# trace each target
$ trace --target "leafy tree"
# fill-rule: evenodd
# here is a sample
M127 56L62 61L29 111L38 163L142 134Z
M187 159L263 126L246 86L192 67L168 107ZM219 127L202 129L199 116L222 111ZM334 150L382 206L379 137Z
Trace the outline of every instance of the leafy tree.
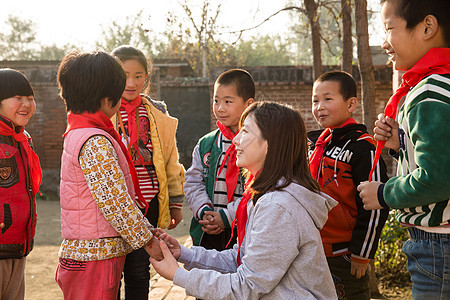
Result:
M0 59L5 60L61 60L67 52L75 48L75 46L68 44L62 46L52 45L42 45L36 38L36 24L31 20L12 15L9 15L6 21L6 28L5 32L0 32Z
M234 56L236 59L237 65L246 66L258 66L281 65L292 65L293 63L289 42L284 40L279 36L259 35L247 41L241 41L234 46L230 48L230 56Z
M71 51L76 50L76 46L69 44L64 45L62 46L58 46L55 44L51 45L43 45L41 46L38 59L41 60L54 60L58 61L62 59L65 55Z
M143 11L140 11L137 15L127 16L123 21L113 21L108 27L102 27L102 32L103 40L97 41L96 44L96 48L109 52L121 45L133 45L141 50L149 56L153 56L154 48L153 40L155 40L154 36L150 30L144 28L143 23Z
M34 60L38 58L38 44L36 40L36 36L35 23L31 20L24 20L17 16L9 15L6 21L6 26L7 28L6 33L0 33L0 58L4 60Z

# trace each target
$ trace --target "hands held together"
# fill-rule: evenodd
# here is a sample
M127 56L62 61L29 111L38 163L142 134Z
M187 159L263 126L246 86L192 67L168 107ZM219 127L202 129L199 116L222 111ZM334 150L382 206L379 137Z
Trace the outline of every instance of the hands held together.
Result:
M176 259L178 259L181 253L181 247L178 241L173 237L164 232L162 229L159 228L152 231L154 236L149 243L145 248L145 249L150 256L150 261L154 268L160 275L169 280L173 280L175 273L179 267Z
M202 226L202 231L208 234L215 235L217 235L223 232L224 228L225 228L223 223L222 218L219 212L211 211L205 211L203 215L203 219L198 221L203 227Z

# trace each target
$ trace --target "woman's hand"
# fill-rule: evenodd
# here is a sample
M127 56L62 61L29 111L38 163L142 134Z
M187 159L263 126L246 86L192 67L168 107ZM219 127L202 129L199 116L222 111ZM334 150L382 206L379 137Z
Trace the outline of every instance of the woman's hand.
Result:
M164 232L160 229L160 230L162 233L158 236L160 240L164 241L169 250L175 259L178 259L181 253L181 247L178 241L173 237Z
M159 261L152 257L150 257L150 261L156 271L162 276L167 279L172 281L179 266L176 260L169 249L164 241L160 241L160 247L162 251L163 257L163 259Z

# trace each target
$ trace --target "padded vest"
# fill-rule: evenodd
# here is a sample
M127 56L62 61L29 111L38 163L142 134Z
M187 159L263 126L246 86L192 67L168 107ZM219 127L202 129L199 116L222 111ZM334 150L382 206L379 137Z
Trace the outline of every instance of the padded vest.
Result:
M134 188L127 161L119 145L112 136L100 129L94 128L82 128L71 130L64 139L64 148L61 160L61 174L60 191L61 213L61 221L62 237L65 239L94 239L119 236L115 229L109 224L97 205L91 193L78 160L80 151L87 140L94 135L103 135L111 142L117 154L120 168L124 174L127 186L131 199L135 200L135 195Z

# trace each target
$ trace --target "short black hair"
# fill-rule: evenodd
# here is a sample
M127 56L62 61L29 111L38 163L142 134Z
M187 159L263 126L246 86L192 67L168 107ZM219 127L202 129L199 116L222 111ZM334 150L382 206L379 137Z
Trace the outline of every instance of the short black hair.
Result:
M443 32L444 40L448 48L450 44L450 19L449 15L450 9L450 1L448 0L381 0L381 4L388 2L396 5L396 15L406 21L406 28L411 29L424 20L427 15L431 15L435 16Z
M216 80L215 84L226 85L234 84L236 86L237 94L238 96L243 98L245 103L251 98L255 99L255 84L252 77L249 72L242 69L231 69L222 73Z
M30 83L26 76L20 72L16 70L8 68L2 68L0 71L0 101L16 96L34 96L34 92Z
M57 77L61 98L65 101L67 110L74 113L81 113L86 112L91 113L95 113L99 111L101 107L101 100L107 97L113 106L117 105L125 88L126 80L125 72L119 62L113 57L107 53L100 51L85 53L74 51L64 57L59 67Z
M327 81L333 81L338 82L340 87L339 90L340 93L343 97L345 101L353 97L357 97L357 88L356 83L352 75L344 71L331 71L322 74L316 79L315 83L319 83Z

